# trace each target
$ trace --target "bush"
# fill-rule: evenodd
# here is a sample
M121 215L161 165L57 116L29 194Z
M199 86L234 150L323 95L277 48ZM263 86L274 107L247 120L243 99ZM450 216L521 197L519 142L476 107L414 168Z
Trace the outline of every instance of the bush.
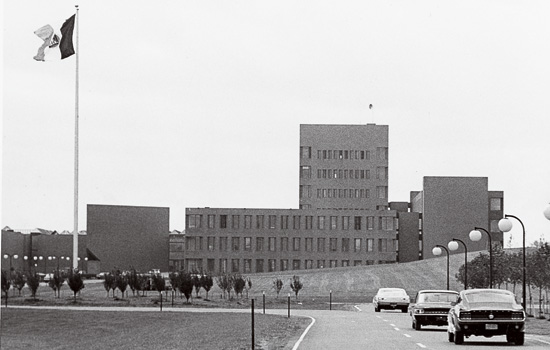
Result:
M81 275L75 270L76 271L71 270L69 273L68 280L68 284L74 294L74 300L76 303L76 295L79 291L85 287Z

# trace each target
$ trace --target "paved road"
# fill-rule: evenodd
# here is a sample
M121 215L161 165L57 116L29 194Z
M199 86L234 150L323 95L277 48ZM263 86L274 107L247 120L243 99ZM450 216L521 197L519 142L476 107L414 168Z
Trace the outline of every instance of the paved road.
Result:
M500 336L491 338L477 337L466 338L464 343L461 347L447 341L446 327L424 327L419 331L412 329L409 315L398 311L383 311L379 313L375 313L371 304L362 304L355 307L356 311L300 310L291 310L291 316L304 316L312 318L313 324L296 344L291 344L288 349L303 350L336 349L354 350L359 349L407 350L434 349L473 349L480 350L489 349L496 350L505 347L516 347L506 343L505 336ZM550 336L537 336L527 334L524 347L529 349L544 350L550 349ZM246 309L177 309L165 308L165 312L251 312ZM138 308L63 307L64 309L95 310L144 311L158 312L158 308ZM265 313L272 314L287 315L288 311L284 309L268 309ZM13 308L18 306L9 306Z

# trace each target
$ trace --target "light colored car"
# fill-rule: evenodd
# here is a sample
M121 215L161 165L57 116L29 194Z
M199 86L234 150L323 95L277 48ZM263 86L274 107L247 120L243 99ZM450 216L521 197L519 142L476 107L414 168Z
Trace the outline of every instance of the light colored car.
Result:
M453 305L448 314L448 340L457 344L462 344L465 337L470 337L471 335L489 337L500 335L506 335L506 340L517 345L524 345L525 319L525 313L521 305L516 302L514 294L510 291L498 289L468 289L460 292L458 301Z
M376 294L373 299L373 304L376 312L378 312L382 309L392 309L390 310L400 309L403 313L407 312L410 302L410 298L404 289L400 288L380 288Z
M417 330L420 330L423 325L427 325L442 326L447 325L447 316L452 305L451 304L457 301L459 292L447 290L421 290L416 294L415 303L411 305L409 309L412 321L412 327Z

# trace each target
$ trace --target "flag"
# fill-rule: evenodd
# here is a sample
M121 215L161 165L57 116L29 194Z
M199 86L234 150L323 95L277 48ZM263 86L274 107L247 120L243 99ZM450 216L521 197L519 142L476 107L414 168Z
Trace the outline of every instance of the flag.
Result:
M46 49L54 49L58 48L61 54L61 59L69 57L75 53L72 39L73 35L75 20L75 14L65 21L60 30L61 32L61 39L55 32L51 25L46 25L36 30L34 34L44 41L43 43L39 48L36 56L32 57L38 61L45 61Z

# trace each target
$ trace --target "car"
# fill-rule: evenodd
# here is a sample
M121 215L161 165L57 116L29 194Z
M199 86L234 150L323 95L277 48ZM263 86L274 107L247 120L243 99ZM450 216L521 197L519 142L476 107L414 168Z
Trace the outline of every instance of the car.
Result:
M410 303L410 298L404 289L400 288L380 288L376 294L373 299L373 304L376 312L380 312L381 309L393 309L391 310L400 309L404 313L408 312L408 308Z
M507 342L512 342L518 345L524 345L525 317L525 313L521 305L516 302L514 294L508 290L498 289L468 289L460 292L457 302L453 305L448 314L448 341L457 344L462 344L465 337L470 337L471 335L489 337L501 335L506 335Z
M423 325L446 326L448 322L447 317L452 303L457 301L459 293L455 291L445 290L419 290L414 299L415 303L410 305L409 311L412 321L412 328L419 331Z
M96 277L98 279L105 279L105 275L109 273L107 272L101 272L97 274Z

